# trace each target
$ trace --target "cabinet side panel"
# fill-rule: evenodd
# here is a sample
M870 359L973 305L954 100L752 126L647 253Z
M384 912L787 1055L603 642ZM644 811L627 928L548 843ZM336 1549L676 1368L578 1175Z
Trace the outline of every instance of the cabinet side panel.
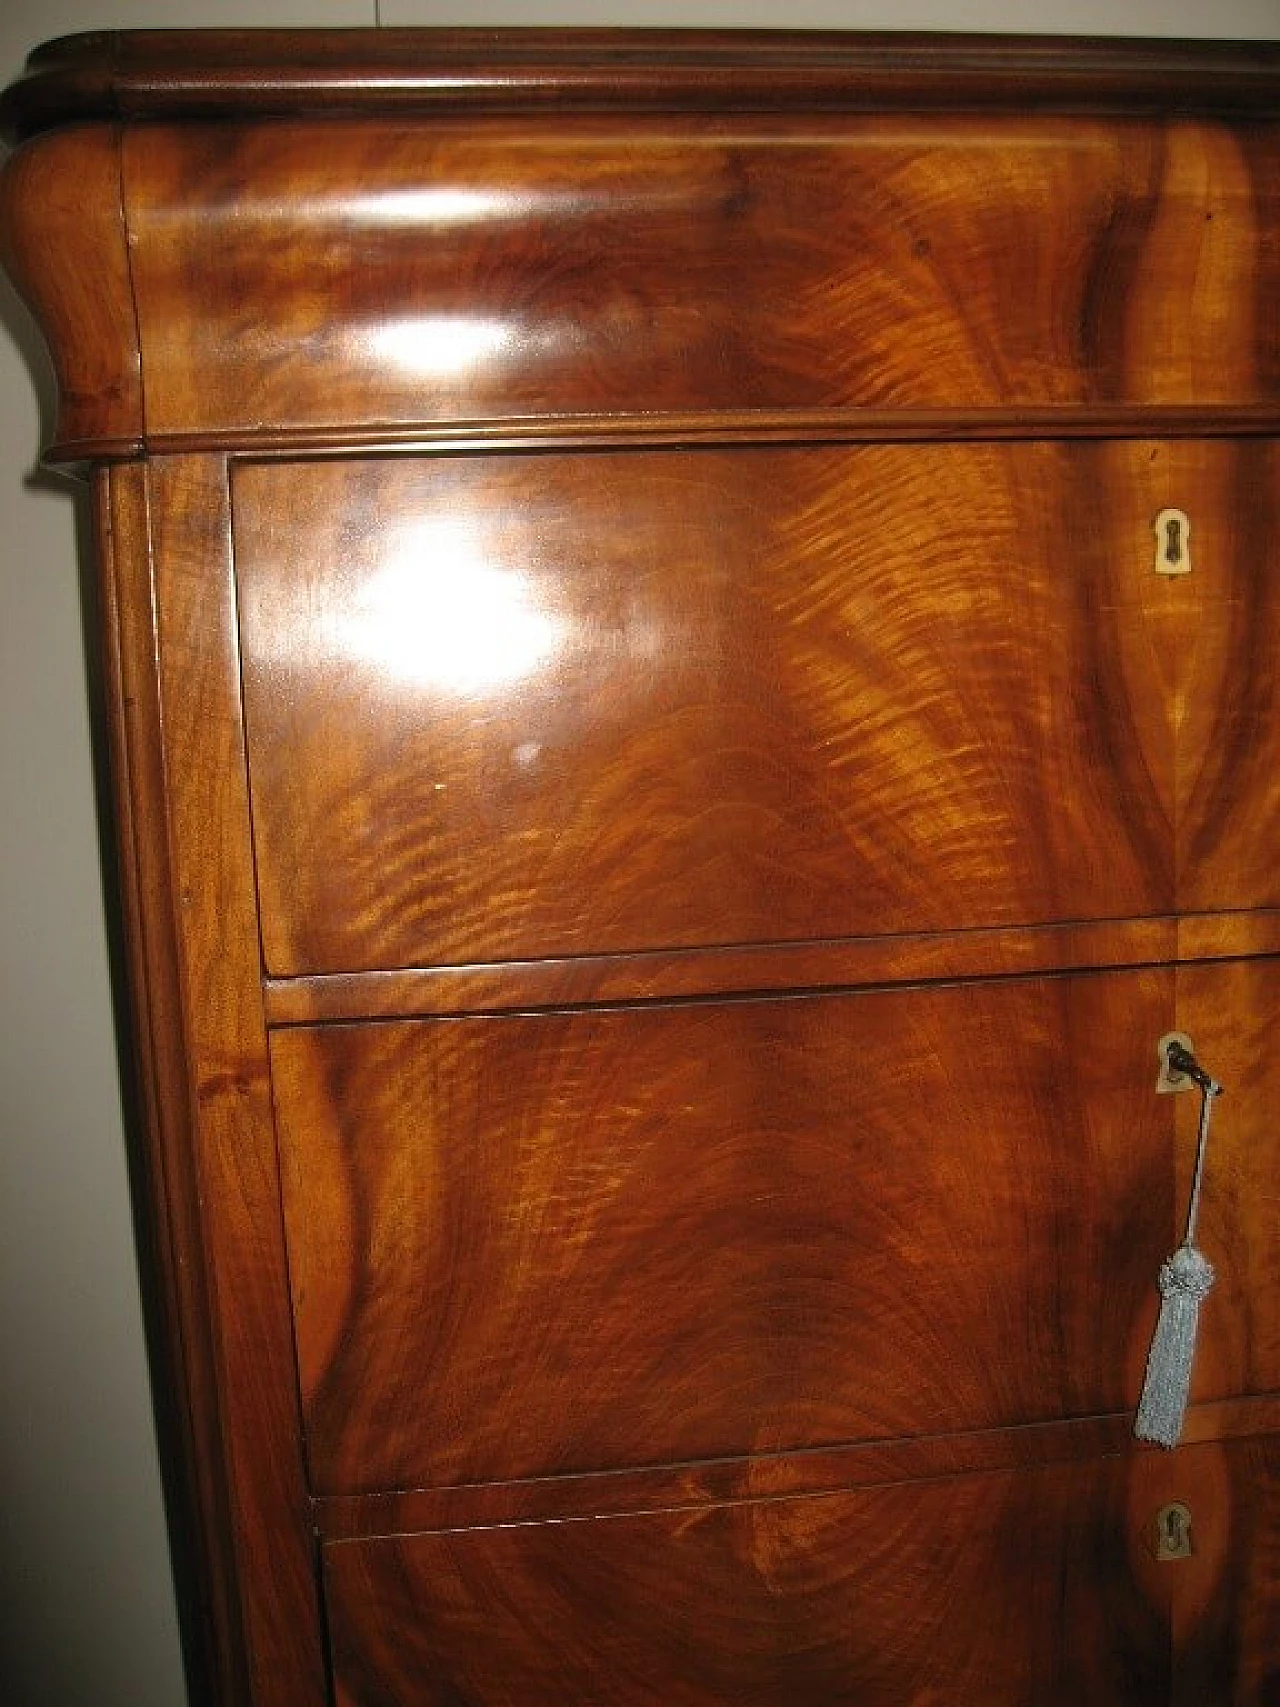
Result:
M243 749L226 470L221 458L164 460L149 469L152 582L168 882L159 907L172 922L186 1077L190 1186L198 1202L213 1391L195 1395L205 1421L219 1430L219 1473L225 1475L231 1531L221 1539L234 1563L253 1707L311 1707L325 1698L313 1553L300 1450L297 1393L285 1278L274 1129L269 1094Z
M164 815L163 759L160 751L145 470L138 463L100 471L95 483L95 517L100 578L99 611L106 720L113 788L113 811L131 1017L141 1211L149 1222L142 1236L154 1284L150 1305L168 1369L160 1404L175 1411L161 1437L181 1486L168 1485L170 1521L183 1526L174 1543L194 1554L176 1562L193 1573L182 1608L192 1687L214 1699L245 1692L236 1670L240 1641L230 1557L218 1554L216 1537L228 1534L225 1488L215 1469L219 1455L216 1413L210 1401L213 1378L196 1183L189 1166L190 1138Z

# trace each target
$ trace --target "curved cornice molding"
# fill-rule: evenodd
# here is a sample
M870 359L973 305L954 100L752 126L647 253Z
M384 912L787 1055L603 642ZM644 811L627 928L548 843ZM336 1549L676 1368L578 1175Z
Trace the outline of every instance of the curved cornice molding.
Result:
M0 132L13 140L57 125L93 119L429 112L607 112L890 111L1011 109L1091 113L1274 113L1280 111L1280 44L982 35L752 31L392 29L362 30L99 31L62 38L33 52L26 73L0 99Z
M50 354L56 380L58 407L51 455L65 461L126 454L140 446L144 432L140 345L133 297L121 187L120 138L117 126L83 125L39 135L15 150L0 173L0 260L36 320Z

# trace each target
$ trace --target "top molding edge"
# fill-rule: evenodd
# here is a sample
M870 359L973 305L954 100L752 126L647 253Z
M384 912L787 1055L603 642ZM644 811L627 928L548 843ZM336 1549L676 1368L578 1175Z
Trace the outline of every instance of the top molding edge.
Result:
M970 110L1014 107L1078 113L1280 116L1280 42L1187 42L1140 38L756 31L758 30L472 29L171 30L94 32L58 38L31 53L25 73L0 96L0 133L12 143L56 127L96 120L210 118L359 114L600 111L667 112Z

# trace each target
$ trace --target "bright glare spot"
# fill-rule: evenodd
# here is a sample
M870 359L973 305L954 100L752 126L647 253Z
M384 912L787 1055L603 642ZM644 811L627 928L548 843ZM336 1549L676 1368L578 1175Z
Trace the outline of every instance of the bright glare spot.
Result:
M490 190L479 190L450 186L422 185L396 191L383 189L371 196L367 204L360 203L360 212L367 210L367 223L384 227L389 224L405 224L415 226L448 226L481 223L510 215L520 205L509 196Z
M465 372L479 361L500 351L509 342L510 330L505 321L464 316L431 316L416 320L399 320L378 328L371 334L371 340L379 354L399 368L418 377L447 377Z
M565 635L565 619L536 607L527 576L488 560L473 524L449 518L414 521L402 529L393 552L339 620L338 640L342 650L408 681L458 694L481 693L527 677L545 665L558 649Z

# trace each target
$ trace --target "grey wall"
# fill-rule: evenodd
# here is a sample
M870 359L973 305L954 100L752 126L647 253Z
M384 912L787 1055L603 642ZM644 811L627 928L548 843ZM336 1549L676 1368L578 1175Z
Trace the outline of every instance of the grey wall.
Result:
M76 508L68 487L32 472L49 393L43 361L24 313L4 286L0 290L0 937L0 1694L9 1707L180 1707L184 1694L133 1248L102 899L79 589ZM0 77L14 74L37 41L76 29L215 24L595 23L1066 31L1280 39L1280 0L955 0L576 0L438 4L417 0L9 0L0 10Z

